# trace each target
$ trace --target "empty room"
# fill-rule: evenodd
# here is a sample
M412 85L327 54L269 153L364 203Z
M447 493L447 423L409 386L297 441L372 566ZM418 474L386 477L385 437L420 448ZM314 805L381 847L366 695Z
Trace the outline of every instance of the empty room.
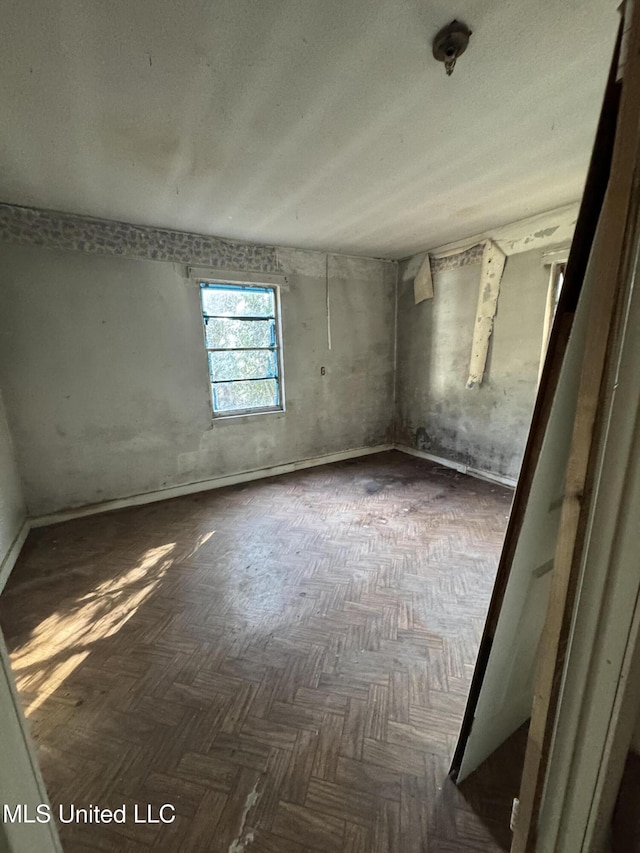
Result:
M640 849L633 804L640 788L640 610L631 536L638 508L636 291L640 133L640 24L631 7L598 0L523 2L252 0L54 0L48 4L2 0L0 198L0 852L159 851L170 853L534 853Z

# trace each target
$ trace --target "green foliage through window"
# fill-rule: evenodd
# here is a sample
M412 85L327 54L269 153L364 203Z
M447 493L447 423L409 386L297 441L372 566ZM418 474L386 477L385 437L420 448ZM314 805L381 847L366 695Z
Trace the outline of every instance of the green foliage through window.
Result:
M224 413L281 408L281 401L279 368L279 347L277 325L275 289L270 287L201 283L201 295L214 413Z

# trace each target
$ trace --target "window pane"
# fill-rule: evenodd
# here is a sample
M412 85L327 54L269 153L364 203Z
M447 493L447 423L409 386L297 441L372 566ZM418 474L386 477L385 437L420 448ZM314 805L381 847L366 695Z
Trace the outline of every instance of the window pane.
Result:
M264 350L247 351L208 352L211 380L215 382L242 379L260 379L277 376L277 356L274 351Z
M275 321L276 297L274 288L264 285L203 285L201 289L205 334L215 413L227 413L242 410L279 408L281 404L279 383L278 334Z
M204 314L215 315L240 316L274 316L274 291L259 288L225 287L212 287L202 286L201 291Z
M218 412L225 412L241 409L275 407L279 405L278 383L276 379L269 379L265 380L216 384L212 385L214 404L214 410Z
M210 319L205 321L205 339L207 348L234 348L267 347L275 345L275 320L258 321L226 319Z

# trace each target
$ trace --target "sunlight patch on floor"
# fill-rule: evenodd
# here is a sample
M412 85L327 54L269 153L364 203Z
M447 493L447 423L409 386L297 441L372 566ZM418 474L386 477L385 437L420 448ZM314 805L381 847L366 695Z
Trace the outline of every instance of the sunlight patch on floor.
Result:
M24 711L27 717L40 707L46 699L58 690L62 684L90 654L92 644L117 633L135 613L161 581L173 562L171 555L176 546L174 542L147 550L138 565L114 578L110 578L76 601L70 611L54 613L37 626L28 642L10 656L18 690L37 695Z

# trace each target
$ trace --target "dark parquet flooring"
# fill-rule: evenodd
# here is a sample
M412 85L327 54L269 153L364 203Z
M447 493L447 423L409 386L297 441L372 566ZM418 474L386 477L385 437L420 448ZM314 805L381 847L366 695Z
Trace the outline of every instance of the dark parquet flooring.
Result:
M127 808L126 824L62 824L60 833L65 851L201 851L205 853L449 853L508 850L510 802L517 792L519 743L458 789L447 778L493 583L511 497L509 490L394 452L33 530L0 602L0 619L52 804ZM175 820L168 825L133 823L133 805L157 808L164 803L175 805Z

